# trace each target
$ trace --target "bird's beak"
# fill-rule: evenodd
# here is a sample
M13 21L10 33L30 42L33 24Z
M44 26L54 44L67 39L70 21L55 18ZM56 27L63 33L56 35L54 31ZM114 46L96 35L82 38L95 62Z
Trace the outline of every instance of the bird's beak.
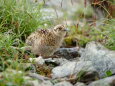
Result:
M68 28L67 28L63 31L67 31L67 32L71 30Z

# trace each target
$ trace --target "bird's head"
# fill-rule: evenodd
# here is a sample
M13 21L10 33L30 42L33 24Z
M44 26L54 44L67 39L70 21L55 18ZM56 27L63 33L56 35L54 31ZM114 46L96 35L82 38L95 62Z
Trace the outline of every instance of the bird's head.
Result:
M55 34L61 36L65 36L67 31L67 30L64 25L60 24L61 25L56 25L53 30Z

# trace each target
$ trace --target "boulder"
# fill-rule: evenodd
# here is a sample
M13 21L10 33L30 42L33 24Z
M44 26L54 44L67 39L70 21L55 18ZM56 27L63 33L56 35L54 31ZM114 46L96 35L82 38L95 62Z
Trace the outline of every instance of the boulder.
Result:
M91 42L87 44L85 49L83 51L82 49L81 56L80 60L85 62L86 61L91 61L92 65L94 68L99 74L101 78L106 77L104 76L108 76L107 75L108 70L111 74L112 73L111 75L115 73L115 52L113 51L111 51L107 49L102 45L100 43L96 42L92 41L94 42Z
M55 55L65 58L69 60L80 56L78 52L78 48L76 47L72 47L74 48L61 48L57 50L54 54Z
M88 86L115 86L115 76L110 76L112 77L109 77L95 81L89 84Z
M74 86L72 84L66 81L61 82L57 83L53 86Z
M77 62L68 62L60 66L55 67L52 71L52 77L54 78L58 78L68 76L73 74L77 74L76 75L80 73L82 71L86 72L87 71L95 71L94 67L92 65L91 61L81 61Z
M84 83L78 82L73 86L86 86Z

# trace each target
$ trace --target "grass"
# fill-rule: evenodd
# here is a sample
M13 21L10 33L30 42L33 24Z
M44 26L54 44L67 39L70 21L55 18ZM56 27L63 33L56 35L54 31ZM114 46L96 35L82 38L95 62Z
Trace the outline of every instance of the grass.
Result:
M12 46L21 47L25 45L25 43L24 43L27 36L34 31L39 28L45 27L44 24L48 24L49 26L49 22L46 20L41 19L43 18L42 13L40 11L41 7L42 9L42 4L37 4L33 3L28 0L8 0L10 1L4 0L0 0L0 65L2 65L0 69L0 71L3 71L6 67L7 60L15 61L16 59L23 58L24 56L24 51L19 51L15 49L12 49L11 45Z
M14 0L8 0L10 1L4 0L0 0L0 32L5 33L3 32L7 32L11 30L13 33L14 35L15 33L18 38L20 38L18 37L24 38L30 34L32 32L41 27L42 24L42 27L44 23L46 23L48 22L42 21L42 12L41 14L40 10L42 6L42 4L36 5L35 4L30 2L27 0L18 0L20 1Z
M20 71L10 70L8 70L6 71L2 74L3 79L2 77L0 80L0 86L22 86L25 82L24 77L21 76L24 76L24 73Z
M71 45L71 40L73 39L77 40L78 44L83 47L89 42L92 41L97 41L101 43L106 47L112 50L115 50L115 19L103 19L99 21L97 21L93 22L92 26L90 23L86 23L82 26L78 25L79 26L73 26L69 27L71 28L70 36L65 39L66 42ZM97 22L99 24L101 25L96 26L95 23Z
M30 0L0 0L0 72L2 72L4 73L2 79L0 76L0 86L22 86L24 81L23 76L25 75L17 73L15 74L14 75L11 71L10 74L6 70L10 68L11 69L15 69L13 70L25 72L27 71L23 68L22 67L21 63L28 63L28 61L23 61L23 57L24 58L34 57L34 55L30 54L32 55L27 56L23 50L17 50L12 48L11 46L21 47L25 45L24 41L27 36L34 31L39 28L45 27L44 24L50 25L49 21L45 20L43 20L42 12L40 12L41 7L42 9L42 4L37 4L30 2L28 1Z
M0 86L23 86L25 80L23 77L25 76L26 70L22 67L22 63L28 63L28 61L26 60L24 60L24 58L35 57L33 54L27 55L26 54L23 50L18 50L11 47L11 46L20 47L24 46L25 44L25 39L28 35L34 31L39 28L45 27L47 27L43 25L46 24L49 26L51 25L51 22L48 20L41 19L43 18L42 12L40 11L42 8L42 4L40 4L30 3L29 0L0 0L0 72L2 72L2 78L0 73ZM71 30L70 34L69 32L69 37L64 40L68 42L69 42L70 46L71 44L70 40L74 38L77 39L80 46L84 46L87 42L95 40L100 42L110 49L115 50L115 19L105 19L101 21L96 21L99 22L103 22L97 27L94 26L96 25L89 25L89 23L83 22L86 23L82 26L78 25L78 27L76 26L70 26ZM84 10L78 10L76 13L81 16ZM7 70L7 69L11 69L15 70L17 73L12 72ZM90 17L91 16L92 12L90 12L90 15L86 14L84 14L88 16L86 17ZM43 73L43 72L38 69L38 72ZM22 73L17 72L18 71L22 71ZM46 68L45 72L47 70Z

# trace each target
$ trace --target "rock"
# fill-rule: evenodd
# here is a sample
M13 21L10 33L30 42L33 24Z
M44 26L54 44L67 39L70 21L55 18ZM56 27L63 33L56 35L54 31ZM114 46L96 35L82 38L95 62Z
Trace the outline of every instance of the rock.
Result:
M13 69L7 68L5 72L6 72L7 75L11 74L9 73L14 74L23 74L23 71L18 71Z
M21 63L22 68L26 69L32 65L31 63Z
M61 48L54 53L54 55L56 55L67 59L71 59L75 58L79 56L78 50L75 46L74 48Z
M64 17L62 16L64 15L63 12L60 10L56 10L52 8L43 8L39 11L42 12L43 18L41 19L46 20L52 20L53 21L57 19L58 18Z
M43 65L45 62L45 60L40 56L36 58L29 58L30 62L35 62L36 65L40 65L38 64Z
M84 5L84 0L68 0L70 1L66 0L54 0L56 1L52 0L35 0L36 2L41 3L42 3L44 8L43 7L40 11L44 14L42 14L43 16L43 20L49 20L53 21L52 24L63 23L69 25L67 24L71 25L70 24L72 25L77 24L76 18L77 19L78 17L78 20L80 16L80 19L82 14L84 14L87 18L88 16L88 18L92 16L93 12L92 8L91 7L91 6L87 0L86 7ZM74 19L74 23L73 21Z
M74 86L72 84L66 81L62 81L64 82L60 82L54 85L55 86Z
M111 51L107 49L99 43L95 42L91 42L87 44L85 49L81 51L84 51L82 52L80 60L83 61L91 61L92 63L92 65L96 70L99 74L102 79L103 77L107 76L107 71L110 71L113 75L115 72L115 52L113 51Z
M45 80L49 80L49 78L43 76L35 73L29 73L29 76L36 79L44 81Z
M58 9L68 10L71 9L71 11L74 11L76 7L75 6L76 4L78 5L78 2L76 0L72 0L73 1L73 3L70 1L67 2L67 0L56 0L54 1L54 0L48 0L48 2L45 3L47 6L54 7ZM74 9L71 9L71 8L74 8ZM73 4L74 3L74 4Z
M96 71L81 72L81 73L77 74L77 81L85 83L85 84L88 84L94 81L99 79L99 74ZM79 75L80 75L80 76ZM79 77L78 77L79 76Z
M53 84L49 81L44 81L39 85L42 86L53 86Z
M52 71L52 77L55 78L63 77L71 75L71 74L74 70L76 63L77 62L69 62L61 66L55 67ZM68 66L67 67L67 65L68 65Z
M32 64L31 67L30 72L32 73L36 73L36 68L34 64Z
M46 64L52 64L56 66L62 65L68 62L70 61L68 60L72 60L80 58L78 57L79 55L78 50L75 46L74 48L61 48L57 50L54 54L54 56L58 56L60 58L55 58L51 59L53 58L44 59Z
M55 58L51 59L53 58L47 58L49 59L45 59L45 63L47 64L51 64L55 66L63 65L64 64L70 61L66 60L68 59L62 58Z
M64 11L67 13L67 15L72 16L72 14L74 14L78 10L79 11L80 10L80 11L84 11L84 13L86 14L86 11L89 13L90 12L89 10L91 10L91 9L88 9L90 7L90 5L87 0L87 7L86 7L87 9L85 11L80 8L84 8L84 0L70 0L68 1L68 0L56 0L54 1L54 0L49 0L44 3L49 7L55 8L57 10L57 9L60 9ZM88 10L87 9L88 9Z
M73 86L86 86L84 83L78 82Z
M45 58L45 63L46 65L50 65L55 66L53 67L59 66L60 62L58 62L54 59L50 58L46 59Z
M92 65L91 61L81 61L77 62L68 62L64 64L61 66L55 67L52 71L52 77L55 78L63 77L68 76L73 74L77 74L76 75L80 73L78 72L85 71L95 71L94 67Z
M35 66L31 63L21 63L20 65L22 66L19 66L25 70L25 71L29 71L33 73L37 72L36 71Z
M36 80L32 80L32 78L28 77L24 77L26 82L25 82L24 86L53 86L53 85L50 81L46 80L47 81L44 80L42 81L34 79Z
M113 82L110 83L111 86L115 86L115 79L111 81Z
M27 81L24 85L25 86L40 86L38 80L31 80Z
M89 84L88 86L115 86L115 81L114 83L115 79L115 76L111 76L113 77L109 77L95 81Z

